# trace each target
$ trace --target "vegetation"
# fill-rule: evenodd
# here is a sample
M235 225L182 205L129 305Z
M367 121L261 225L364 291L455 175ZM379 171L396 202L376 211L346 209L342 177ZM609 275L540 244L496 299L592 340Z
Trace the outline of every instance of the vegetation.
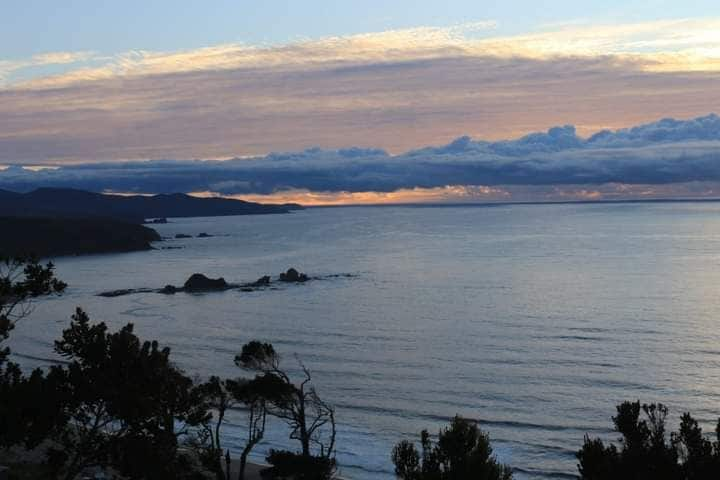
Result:
M7 254L18 255L30 252L42 256L70 255L151 250L151 242L162 240L159 234L153 229L126 221L104 218L9 217L0 217L0 251Z
M194 444L200 451L204 464L220 479L225 478L222 467L223 448L221 441L221 429L225 420L226 412L238 404L242 406L246 415L247 432L246 443L241 453L238 480L244 480L247 459L252 450L264 437L267 418L269 411L269 403L273 401L284 387L274 377L265 375L258 375L253 379L229 379L223 380L214 376L198 387L208 407L215 415L211 417L203 424L203 428L197 432ZM228 451L225 456L230 456Z
M613 444L607 445L601 440L586 438L583 446L577 455L579 462L578 468L582 478L588 480L695 480L716 479L720 477L720 420L716 429L715 442L706 438L696 420L688 413L682 414L679 430L667 436L666 425L668 410L663 404L645 404L641 406L639 402L625 402L617 406L617 414L613 419L616 431L621 435L619 447Z
M45 437L50 425L56 422L57 410L49 405L58 389L56 377L45 378L44 373L37 369L28 377L23 376L19 366L7 360L11 350L3 345L18 322L30 314L32 309L32 300L40 296L61 293L67 286L55 277L52 263L42 266L36 259L27 257L0 258L0 448L18 444L35 445Z
M0 260L0 451L10 449L43 452L46 462L24 470L34 478L77 479L93 467L130 479L228 479L222 458L231 459L222 444L222 427L231 408L239 407L246 417L246 441L240 454L238 480L245 479L245 467L251 451L264 439L268 419L275 416L289 427L289 438L298 442L298 451L270 451L266 458L272 466L264 471L264 478L290 478L298 480L322 480L334 477L336 429L334 408L323 400L313 384L311 373L299 360L295 375L285 368L272 344L253 341L244 345L234 362L246 374L229 380L214 376L202 383L195 382L171 362L169 348L136 337L132 323L112 333L104 323L92 323L86 313L79 308L54 348L67 362L25 375L19 366L9 361L10 349L3 345L16 324L32 312L32 302L36 297L61 293L67 286L55 277L53 264L42 265L30 257ZM708 480L720 477L720 420L713 439L708 437L689 413L683 414L677 432L667 433L668 410L664 405L627 402L620 404L612 421L620 437L617 444L587 437L577 455L579 472L583 480ZM458 416L433 439L426 430L421 432L419 446L407 439L395 445L391 456L397 476L403 480L511 480L512 470L496 460L487 435L473 422Z
M92 323L84 311L77 309L70 325L55 344L55 350L67 363L24 375L19 366L8 361L9 348L0 349L0 449L23 449L41 451L46 459L45 464L32 470L37 478L77 479L94 467L132 479L151 478L156 479L223 478L221 429L230 408L240 404L247 416L247 442L241 453L239 479L243 480L248 454L263 439L268 416L276 416L291 426L290 438L300 441L300 452L271 452L268 458L274 466L265 473L270 478L284 477L313 480L330 478L334 471L335 420L333 408L321 400L312 384L309 371L302 365L304 377L297 385L280 366L280 357L269 343L252 342L244 346L235 361L243 370L255 373L252 378L221 379L215 376L198 385L170 362L170 348L163 348L156 342L142 341L135 335L132 323L112 333L104 323ZM30 300L38 296L63 292L65 284L55 279L53 265L41 266L31 258L5 259L0 274L0 347L18 321L31 313ZM180 448L183 442L197 448L195 457L209 469L204 469Z
M13 258L0 256L0 369L2 369L10 352L8 347L3 348L3 344L18 321L27 316L31 310L31 300L39 296L62 292L67 285L55 278L53 264L42 265L35 259L31 257L17 257Z
M280 367L280 358L271 344L254 341L244 345L241 352L235 359L235 364L244 369L258 372L266 382L273 386L273 394L267 407L272 415L283 420L291 429L290 438L300 441L301 449L300 454L284 451L271 451L266 460L274 467L268 472L271 478L294 477L300 479L318 479L331 478L335 470L335 447L336 429L334 409L321 399L312 383L312 378L308 369L299 361L303 376L299 383L294 383L288 373Z
M51 435L57 447L53 448L52 457L60 465L66 480L75 478L88 467L111 465L123 474L136 478L143 475L158 478L178 477L177 460L178 439L206 420L208 414L199 398L191 380L169 362L169 348L160 348L157 342L142 342L133 332L133 326L129 324L116 333L109 333L104 323L91 325L86 314L78 309L69 328L63 332L62 340L56 342L56 351L70 361L69 365L52 369L62 373L64 381L63 418L67 419L69 428L58 428Z
M439 431L437 442L433 443L427 430L422 430L420 442L422 450L420 454L414 443L406 440L397 444L392 451L392 460L395 466L395 473L402 480L511 480L512 473L509 467L499 464L493 454L488 436L478 428L477 424L456 415L449 427Z

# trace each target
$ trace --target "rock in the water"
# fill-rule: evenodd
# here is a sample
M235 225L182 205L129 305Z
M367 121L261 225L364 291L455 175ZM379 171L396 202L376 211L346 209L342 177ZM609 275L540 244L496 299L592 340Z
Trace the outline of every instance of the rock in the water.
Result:
M98 294L98 296L110 298L117 297L130 294L135 292L135 290L133 289L119 289L121 290L116 290L105 292Z
M287 282L304 282L308 280L308 276L304 273L300 273L294 268L290 268L285 272L280 274L280 281Z
M192 238L192 236L191 235L179 233L175 235L175 239L183 239Z
M168 223L167 218L163 218L165 217L161 218L157 218L151 219L145 221L146 224L166 224Z
M173 294L177 293L179 289L176 286L172 285L167 285L158 291L160 292L158 293L167 294Z
M271 279L271 277L266 275L260 278L254 282L255 287L256 286L265 286L270 285Z
M202 274L194 273L185 283L183 288L187 291L201 291L224 290L230 288L224 278L213 279L209 278Z
M205 232L202 232L196 236L199 238L209 238L213 236L211 235L210 235Z

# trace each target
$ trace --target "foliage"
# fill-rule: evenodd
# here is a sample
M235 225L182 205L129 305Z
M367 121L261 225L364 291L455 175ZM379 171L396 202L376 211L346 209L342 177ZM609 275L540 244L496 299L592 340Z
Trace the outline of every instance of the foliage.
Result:
M624 479L643 480L647 479L670 480L696 480L720 478L720 420L716 432L716 441L712 442L705 437L696 420L687 413L682 416L679 431L672 433L668 439L666 429L667 408L661 404L645 404L641 406L639 402L625 402L617 406L617 414L613 419L616 431L621 434L619 449L614 445L605 445L602 440L586 437L583 447L577 454L581 478L588 480Z
M69 423L66 428L57 429L52 439L58 446L52 454L67 480L75 478L87 467L112 465L131 478L175 478L174 463L177 451L177 437L188 433L190 426L198 425L207 419L207 413L189 378L170 363L168 348L160 348L157 342L141 342L133 332L133 326L129 324L116 333L109 333L105 323L92 325L84 312L78 309L69 328L63 332L62 339L56 342L56 351L70 361L64 368L66 397L63 408Z
M216 376L212 376L209 380L199 385L197 389L208 409L216 414L209 416L196 434L193 444L195 450L199 452L203 465L209 469L220 479L224 479L221 460L223 450L221 444L221 428L225 420L226 412L237 403L233 394L237 387L237 382L232 380L223 380Z
M488 436L479 429L476 423L456 416L449 427L440 431L436 443L432 442L426 429L421 434L422 454L419 454L414 444L408 441L403 441L396 445L391 453L397 476L404 480L508 480L513 477L509 467L499 464L493 454Z
M27 449L34 449L39 445L60 425L65 425L67 421L64 409L64 405L67 399L66 378L65 371L58 367L53 367L46 373L39 369L34 370L29 376L23 376L18 366L11 363L5 370L3 380L0 384L0 447L8 447L20 445Z
M280 358L271 344L254 341L244 345L240 355L236 356L235 363L242 368L259 371L266 377L266 381L273 384L274 391L270 413L286 422L291 429L290 438L300 441L301 447L301 454L306 457L318 456L328 459L334 458L336 430L334 408L322 400L313 385L310 371L298 360L304 378L298 383L294 383L287 372L280 368Z
M264 437L269 407L273 403L282 402L281 397L286 394L286 384L276 376L268 374L259 374L251 379L221 379L215 376L197 387L209 409L215 413L203 426L197 434L194 447L199 451L204 464L219 478L223 478L222 462L223 448L221 442L221 428L224 422L227 410L239 404L243 406L246 414L247 433L246 442L240 457L239 480L243 480L248 457L252 450Z
M36 297L62 292L66 288L66 284L55 278L53 263L49 263L43 267L36 259L31 257L17 257L9 258L0 256L0 346L6 340L18 321L28 315L31 309L30 300ZM10 352L8 348L0 348L0 368L2 368Z
M30 314L33 299L40 296L61 293L67 286L55 277L53 263L42 266L36 259L29 257L20 257L8 258L0 256L0 447L6 447L17 444L23 444L31 448L39 444L57 422L61 421L58 407L60 378L57 371L51 371L47 378L42 371L36 370L28 377L23 376L19 366L7 361L11 349L1 347L18 321Z

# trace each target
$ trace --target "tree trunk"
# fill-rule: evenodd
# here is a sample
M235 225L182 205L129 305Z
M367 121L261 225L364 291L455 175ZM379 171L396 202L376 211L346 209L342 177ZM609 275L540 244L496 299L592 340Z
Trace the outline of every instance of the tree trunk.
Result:
M244 480L245 478L245 470L247 462L247 458L250 451L252 447L247 445L241 454L239 469L238 480Z
M300 429L300 439L302 447L302 455L306 457L310 457L310 441L309 436L307 430L305 410L305 404L306 398L304 392L304 388L301 387L300 391L298 393L299 406L298 411L298 421Z
M218 480L224 480L222 473L223 472L222 465L222 451L220 441L220 430L224 417L225 413L225 409L219 409L218 416L218 420L215 426L214 437L212 440L213 445L213 449L217 458L217 462ZM228 472L228 478L229 476L229 470Z

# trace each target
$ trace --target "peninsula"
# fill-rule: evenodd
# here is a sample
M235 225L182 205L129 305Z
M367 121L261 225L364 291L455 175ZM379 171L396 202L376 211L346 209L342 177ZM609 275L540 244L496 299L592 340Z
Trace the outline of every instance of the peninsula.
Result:
M145 219L156 218L245 215L254 214L274 214L285 213L303 208L295 204L271 205L224 198L200 198L181 193L162 194L150 196L106 194L72 189L40 188L27 193L18 193L0 189L0 216L22 217L75 218L98 217L119 219L141 224Z

